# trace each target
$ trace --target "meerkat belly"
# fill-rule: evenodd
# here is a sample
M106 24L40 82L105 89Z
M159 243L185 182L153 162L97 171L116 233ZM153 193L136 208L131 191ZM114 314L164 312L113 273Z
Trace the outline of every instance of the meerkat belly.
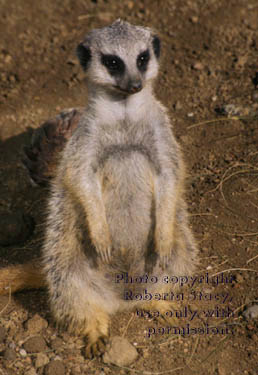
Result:
M103 169L102 190L107 219L114 249L120 252L126 252L131 249L135 252L146 248L152 226L153 184L154 176L152 166L146 156L138 152L133 153L124 153L108 158Z

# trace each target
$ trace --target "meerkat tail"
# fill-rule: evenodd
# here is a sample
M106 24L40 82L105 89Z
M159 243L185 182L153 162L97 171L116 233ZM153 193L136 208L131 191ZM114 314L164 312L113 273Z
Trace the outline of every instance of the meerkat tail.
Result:
M0 295L7 295L10 293L14 293L26 289L37 289L45 286L45 280L41 270L41 266L39 260L33 261L20 265L14 265L1 269L0 270Z
M40 127L35 130L32 137L31 144L23 149L24 153L22 162L29 175L29 176L33 184L42 186L47 185L51 178L55 176L59 156L65 145L78 125L80 119L83 112L83 108L72 108L63 111L55 117L44 122Z

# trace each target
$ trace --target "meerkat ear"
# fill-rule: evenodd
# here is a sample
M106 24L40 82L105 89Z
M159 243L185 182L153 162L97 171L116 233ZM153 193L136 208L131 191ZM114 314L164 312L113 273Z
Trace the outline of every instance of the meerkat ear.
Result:
M76 53L78 58L81 65L85 72L87 70L89 63L91 59L91 52L90 47L86 46L82 43L81 43L77 46Z
M159 58L160 56L161 43L159 37L156 35L153 36L152 44L154 52L156 57Z

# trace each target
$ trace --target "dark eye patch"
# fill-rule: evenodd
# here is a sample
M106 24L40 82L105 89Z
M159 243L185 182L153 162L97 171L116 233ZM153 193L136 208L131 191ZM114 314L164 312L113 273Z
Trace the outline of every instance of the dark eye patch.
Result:
M84 45L82 44L84 43L80 43L77 48L76 52L81 65L85 71L86 71L89 65L91 58L91 52L89 47Z
M145 72L147 70L147 66L150 59L150 55L149 50L146 50L138 55L137 60L137 65L138 69L142 72Z
M108 70L111 75L120 75L124 73L125 69L125 65L121 58L115 55L103 54L102 54L101 58L101 62Z
M156 57L159 58L160 56L161 43L159 38L156 34L153 38L152 43L153 49Z

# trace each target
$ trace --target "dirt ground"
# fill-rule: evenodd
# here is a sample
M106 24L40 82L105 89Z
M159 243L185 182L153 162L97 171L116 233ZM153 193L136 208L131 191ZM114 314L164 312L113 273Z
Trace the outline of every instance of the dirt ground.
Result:
M178 317L178 327L203 327L203 334L179 334L167 333L164 326L152 318L137 317L135 313L120 314L112 320L111 335L124 335L138 350L138 358L132 365L123 368L105 364L99 359L87 360L81 355L82 339L57 330L52 323L45 291L26 291L11 297L0 297L0 374L73 374L211 374L223 375L234 374L257 375L257 317L245 318L245 311L251 306L257 304L258 181L258 0L141 0L137 1L99 0L44 0L40 1L0 0L0 168L1 266L22 262L38 256L42 240L42 227L47 191L37 187L32 187L20 161L22 147L29 143L32 131L48 118L58 113L61 109L85 105L87 98L83 74L77 62L74 51L82 36L93 28L105 25L119 17L135 24L147 25L157 30L162 40L162 65L156 88L157 97L168 107L175 134L182 147L188 169L187 186L186 190L191 224L200 249L200 264L197 275L218 276L218 285L202 282L195 286L199 316L190 320L189 313ZM13 221L14 234L7 231L6 219ZM213 309L210 317L207 309Z

